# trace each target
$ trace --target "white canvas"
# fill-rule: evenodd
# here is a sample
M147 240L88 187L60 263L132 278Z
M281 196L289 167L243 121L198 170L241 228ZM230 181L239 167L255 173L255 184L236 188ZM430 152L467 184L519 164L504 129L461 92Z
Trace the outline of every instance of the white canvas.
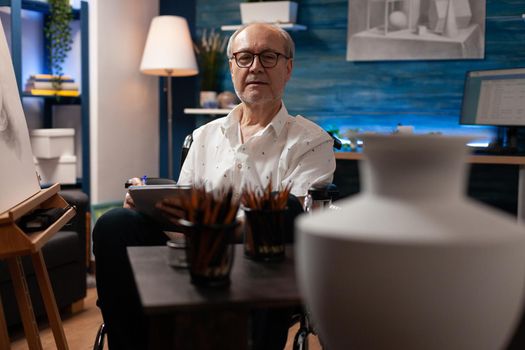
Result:
M348 0L348 23L347 60L352 61L458 59L484 59L485 33L485 0Z
M11 59L5 35L0 23L0 213L4 212L38 192L40 188L36 173L30 142L28 129L21 103L15 78Z

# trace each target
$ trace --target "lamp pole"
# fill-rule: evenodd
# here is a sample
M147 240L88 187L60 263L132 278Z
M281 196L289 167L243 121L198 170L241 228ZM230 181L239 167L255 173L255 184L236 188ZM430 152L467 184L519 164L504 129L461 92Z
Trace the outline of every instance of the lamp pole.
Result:
M173 119L172 92L172 77L173 69L166 69L167 77L167 110L168 132L168 153L167 151L168 157L168 177L173 180L173 157L172 136L173 132L172 127Z

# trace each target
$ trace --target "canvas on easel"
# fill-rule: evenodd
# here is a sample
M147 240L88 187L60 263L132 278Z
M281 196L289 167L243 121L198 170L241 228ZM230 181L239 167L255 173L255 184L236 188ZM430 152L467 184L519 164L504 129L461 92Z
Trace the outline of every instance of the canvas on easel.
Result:
M0 214L4 212L40 191L39 182L36 173L30 142L29 133L23 110L10 55L4 31L0 23Z

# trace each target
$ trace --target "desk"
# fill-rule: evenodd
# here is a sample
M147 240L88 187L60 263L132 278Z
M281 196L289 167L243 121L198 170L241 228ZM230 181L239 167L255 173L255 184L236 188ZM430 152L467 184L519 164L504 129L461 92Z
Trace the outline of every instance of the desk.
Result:
M142 304L150 323L150 349L216 349L220 348L237 349L248 349L249 310L257 308L275 308L301 305L301 299L297 286L295 272L293 249L289 244L286 248L286 258L283 262L271 263L260 263L244 258L243 245L236 245L230 286L222 289L198 288L190 283L188 270L171 268L168 263L169 247L128 247L128 254Z
M468 162L471 164L490 164L511 165L515 165L519 167L518 194L517 203L518 201L517 216L518 222L525 223L525 156L506 156L484 155L468 155ZM359 152L340 152L336 153L336 160L360 160L363 158L363 154Z

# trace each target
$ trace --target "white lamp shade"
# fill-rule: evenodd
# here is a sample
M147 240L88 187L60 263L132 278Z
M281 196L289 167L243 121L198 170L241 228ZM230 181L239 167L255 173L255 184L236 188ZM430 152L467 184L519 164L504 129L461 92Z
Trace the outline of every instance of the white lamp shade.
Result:
M159 16L152 19L140 67L140 71L145 74L161 76L190 76L198 74L198 69L188 25L185 18L177 16Z

